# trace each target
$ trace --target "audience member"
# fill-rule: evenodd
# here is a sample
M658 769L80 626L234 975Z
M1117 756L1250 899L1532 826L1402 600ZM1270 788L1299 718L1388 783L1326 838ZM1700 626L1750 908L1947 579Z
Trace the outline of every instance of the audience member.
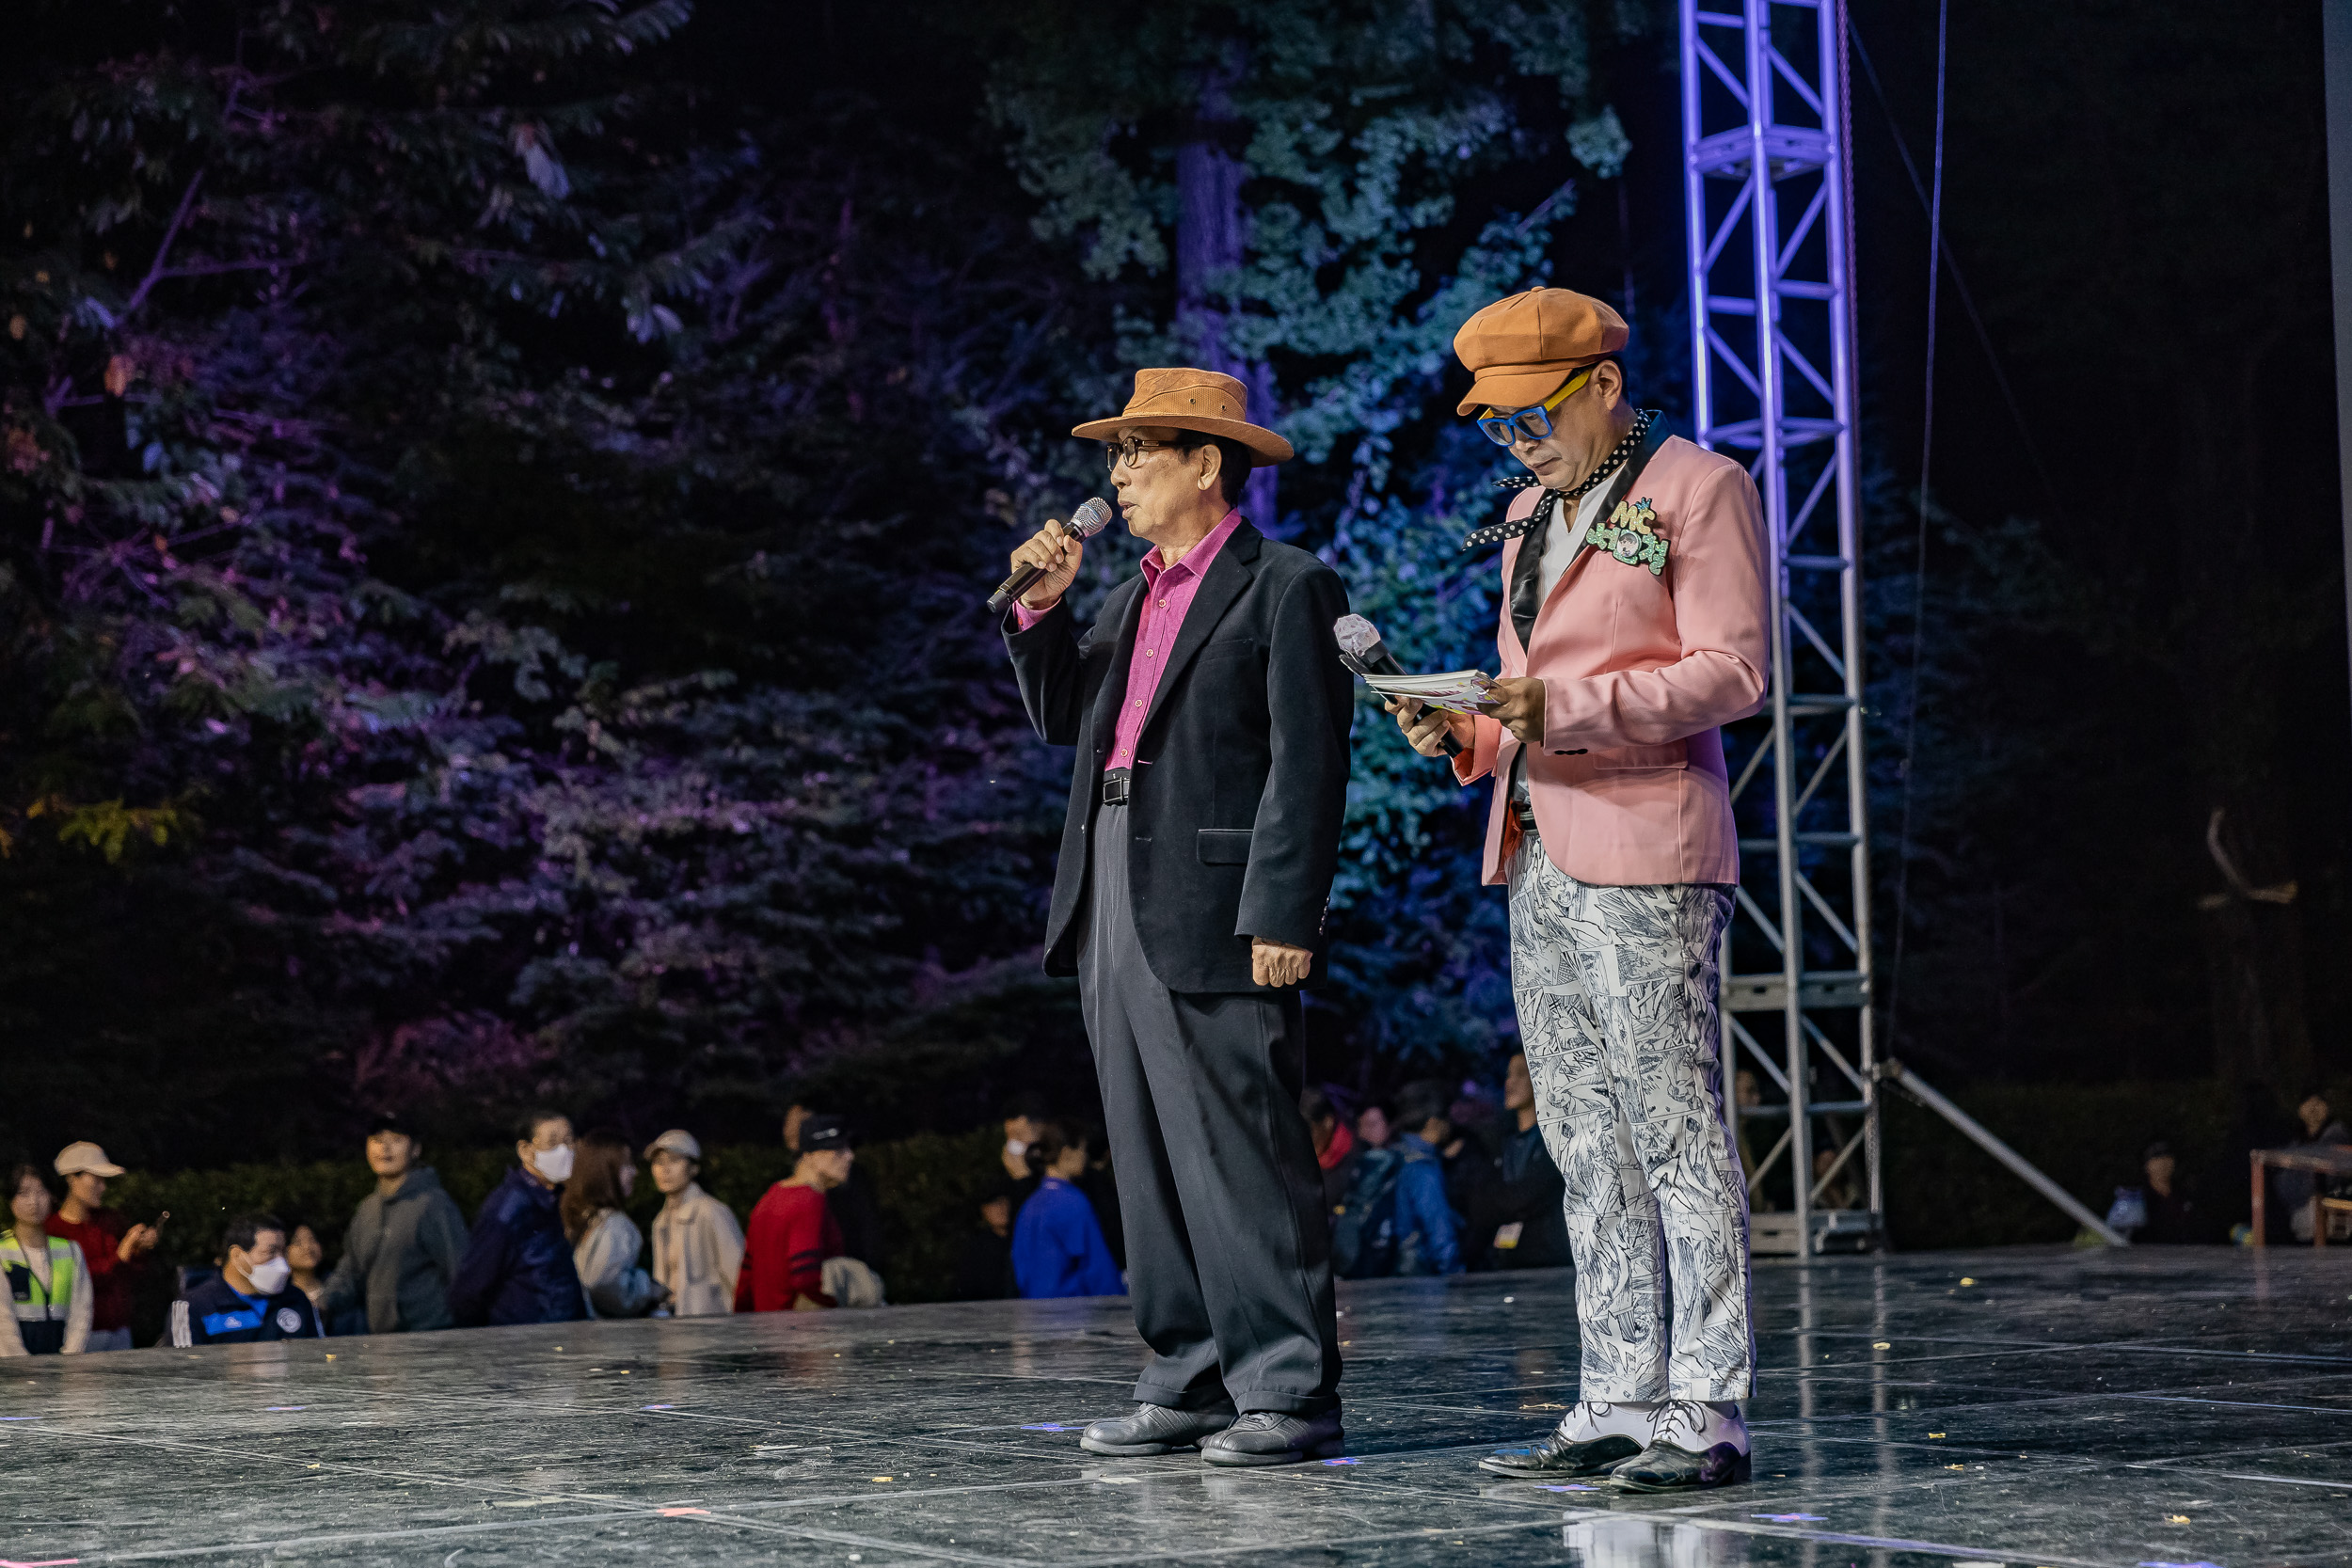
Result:
M670 1313L678 1317L726 1315L733 1311L744 1245L743 1232L730 1209L697 1185L702 1152L697 1139L684 1130L670 1130L656 1139L645 1150L657 1187L665 1196L665 1204L653 1222L653 1275L670 1293Z
M309 1297L292 1282L292 1268L284 1255L287 1231L281 1221L267 1213L248 1212L230 1219L223 1237L222 1273L190 1287L170 1307L166 1342L177 1347L322 1337L324 1329Z
M1493 1101L1475 1081L1466 1081L1445 1114L1450 1129L1448 1140L1439 1147L1447 1200L1457 1220L1463 1268L1481 1271L1496 1266L1491 1239L1505 1222L1501 1214L1500 1141Z
M0 1269L8 1279L12 1309L0 1332L0 1356L85 1353L91 1330L93 1291L84 1250L77 1243L47 1230L53 1211L52 1193L39 1170L29 1164L19 1164L9 1176L11 1227L0 1235Z
M483 1203L447 1298L451 1318L461 1327L575 1321L590 1315L559 1212L559 1190L571 1176L575 1162L571 1123L562 1113L539 1109L517 1123L516 1165Z
M628 1143L615 1132L598 1130L578 1139L575 1166L558 1205L564 1233L573 1245L573 1263L594 1317L642 1318L667 1300L669 1292L639 1264L644 1243L641 1231L622 1207L633 1191L636 1167Z
M826 1203L842 1233L842 1255L858 1259L878 1273L883 1266L882 1228L874 1183L870 1176L852 1168L846 1179L825 1194ZM801 1151L800 1128L810 1117L822 1114L798 1102L787 1110L784 1127L785 1147L797 1155Z
M1504 1079L1503 1106L1514 1120L1498 1160L1499 1180L1492 1193L1494 1229L1482 1235L1477 1228L1470 1232L1472 1243L1485 1244L1492 1267L1517 1269L1567 1266L1571 1260L1564 1207L1565 1182L1544 1143L1534 1089L1524 1053L1511 1056Z
M1401 1152L1383 1146L1391 1141L1385 1107L1370 1101L1357 1113L1355 1146L1343 1163L1345 1180L1343 1198L1332 1207L1332 1266L1338 1276L1354 1279L1386 1277L1396 1269L1396 1189L1402 1166Z
M2145 1227L2132 1240L2144 1244L2181 1244L2198 1241L2199 1216L2190 1198L2178 1182L2177 1161L2168 1143L2158 1141L2149 1145L2143 1156Z
M844 1123L837 1117L811 1115L790 1126L798 1154L793 1174L771 1187L751 1212L734 1304L736 1312L813 1309L836 1307L841 1303L824 1289L827 1261L844 1256L842 1231L824 1196L849 1179L855 1161Z
M469 1232L460 1210L442 1187L434 1168L421 1163L424 1144L400 1117L387 1113L369 1123L363 1154L375 1180L375 1190L358 1203L344 1234L342 1254L328 1279L319 1309L335 1334L414 1332L446 1328L454 1323L450 1295L469 1248Z
M2296 1113L2306 1142L2323 1145L2352 1144L2352 1132L2347 1132L2344 1122L2333 1115L2329 1100L2322 1086L2315 1085L2307 1087L2298 1100Z
M1496 1100L1485 1085L1474 1080L1465 1080L1447 1112L1453 1133L1453 1144L1449 1146L1448 1159L1458 1158L1454 1146L1468 1145L1490 1160L1500 1153L1501 1132L1498 1125Z
M1008 1178L1015 1183L1021 1200L1034 1191L1039 1180L1027 1157L1028 1147L1036 1141L1050 1113L1041 1096L1025 1090L1011 1097L1007 1103L1003 1123L1005 1141L999 1155Z
M1441 1085L1422 1080L1406 1086L1397 1097L1398 1123L1404 1129L1395 1139L1403 1163L1397 1180L1396 1270L1397 1275L1450 1275L1463 1272L1457 1233L1460 1222L1447 1202L1443 1166L1438 1150L1451 1140L1452 1129L1447 1111L1449 1098Z
M1020 1210L1010 1247L1014 1272L1023 1298L1031 1299L1124 1294L1126 1288L1112 1259L1091 1204L1074 1183L1087 1169L1089 1135L1083 1130L1050 1120L1039 1127L1025 1152L1041 1181Z
M48 1235L78 1243L87 1261L92 1316L87 1349L92 1352L132 1349L130 1322L132 1287L160 1238L155 1227L133 1224L103 1205L107 1181L124 1174L95 1143L75 1142L58 1153L54 1167L66 1183L66 1196L46 1226Z
M1327 1210L1341 1202L1355 1168L1348 1157L1357 1146L1353 1132L1343 1124L1327 1095L1321 1089L1309 1088L1301 1097L1301 1113L1309 1126L1323 1179Z
M2270 1174L2278 1207L2282 1210L2289 1231L2296 1241L2308 1243L2313 1240L2312 1197L2323 1190L2323 1179L2316 1173L2301 1170L2277 1170ZM2297 1098L2295 1111L2301 1144L2323 1147L2352 1144L2352 1133L2335 1115L2323 1086L2311 1084Z
M984 1196L977 1207L978 1225L966 1233L958 1260L955 1280L956 1300L1002 1299L1019 1294L1012 1260L1013 1192L1009 1181L998 1184Z
M311 1301L314 1310L318 1309L325 1294L326 1281L319 1272L324 1257L323 1246L312 1227L305 1223L295 1227L286 1244L285 1255L291 1268L293 1284ZM326 1328L326 1315L320 1312L323 1330Z
M1011 1096L1006 1103L1003 1120L1004 1140L997 1154L1009 1184L1011 1212L1016 1216L1041 1183L1041 1178L1031 1167L1027 1154L1051 1114L1041 1095L1024 1090Z

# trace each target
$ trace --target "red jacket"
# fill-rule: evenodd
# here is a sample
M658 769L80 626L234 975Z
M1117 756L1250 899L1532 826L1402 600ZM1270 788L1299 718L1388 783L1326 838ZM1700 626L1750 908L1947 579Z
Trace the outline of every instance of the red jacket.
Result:
M787 1310L802 1294L827 1307L837 1305L822 1289L823 1261L845 1252L843 1237L821 1191L779 1181L763 1196L750 1215L735 1300L737 1312Z
M130 1290L140 1271L144 1259L126 1263L119 1259L119 1248L132 1223L114 1210L100 1209L82 1224L68 1222L61 1213L53 1213L45 1226L48 1234L79 1243L86 1259L91 1285L92 1332L105 1332L129 1326L131 1316Z

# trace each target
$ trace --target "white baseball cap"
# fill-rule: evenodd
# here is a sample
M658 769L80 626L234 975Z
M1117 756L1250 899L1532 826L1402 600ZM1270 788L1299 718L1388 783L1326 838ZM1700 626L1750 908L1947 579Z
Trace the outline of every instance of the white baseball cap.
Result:
M702 1152L698 1142L691 1133L682 1130L673 1129L662 1133L647 1146L644 1154L649 1159L659 1150L668 1150L699 1164L702 1159Z
M88 1173L110 1179L124 1175L123 1168L109 1162L103 1148L93 1142L81 1141L68 1145L57 1156L55 1162L55 1170L62 1176Z

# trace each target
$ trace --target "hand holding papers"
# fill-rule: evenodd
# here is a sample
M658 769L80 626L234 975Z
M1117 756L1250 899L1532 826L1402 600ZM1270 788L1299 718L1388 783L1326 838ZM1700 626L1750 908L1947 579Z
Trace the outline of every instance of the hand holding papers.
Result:
M1483 700L1485 677L1475 672L1459 672L1438 676L1413 676L1387 648L1373 624L1360 615L1349 614L1334 622L1334 633L1341 660L1384 698L1407 732L1407 740L1427 755L1459 756L1462 743L1446 728L1434 737L1438 752L1429 752L1413 734L1415 719L1425 706L1447 706L1421 691L1398 691L1397 687L1435 683L1438 695L1451 698L1463 690L1462 680L1468 678L1473 702Z
M1432 674L1363 674L1364 684L1387 699L1414 701L1427 706L1461 713L1482 713L1493 700L1485 673L1468 670Z

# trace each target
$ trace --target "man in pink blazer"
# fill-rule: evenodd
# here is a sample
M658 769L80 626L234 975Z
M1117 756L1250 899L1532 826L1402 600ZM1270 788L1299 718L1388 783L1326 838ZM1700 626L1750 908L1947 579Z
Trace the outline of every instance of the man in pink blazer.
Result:
M1582 1347L1580 1402L1544 1442L1483 1461L1490 1472L1551 1477L1609 1473L1619 1485L1651 1492L1746 1480L1749 1441L1739 1402L1752 1393L1754 1354L1746 1187L1724 1109L1716 967L1739 865L1720 726L1763 705L1769 672L1767 553L1758 495L1741 465L1660 432L1630 402L1620 358L1628 326L1606 304L1562 289L1536 289L1489 305L1462 326L1454 348L1476 379L1461 408L1529 471L1503 522L1470 535L1470 547L1503 540L1500 669L1486 714L1399 713L1410 741L1432 756L1448 729L1463 750L1453 765L1464 785L1493 776L1484 880L1509 886L1514 989L1545 1142L1565 1178Z

